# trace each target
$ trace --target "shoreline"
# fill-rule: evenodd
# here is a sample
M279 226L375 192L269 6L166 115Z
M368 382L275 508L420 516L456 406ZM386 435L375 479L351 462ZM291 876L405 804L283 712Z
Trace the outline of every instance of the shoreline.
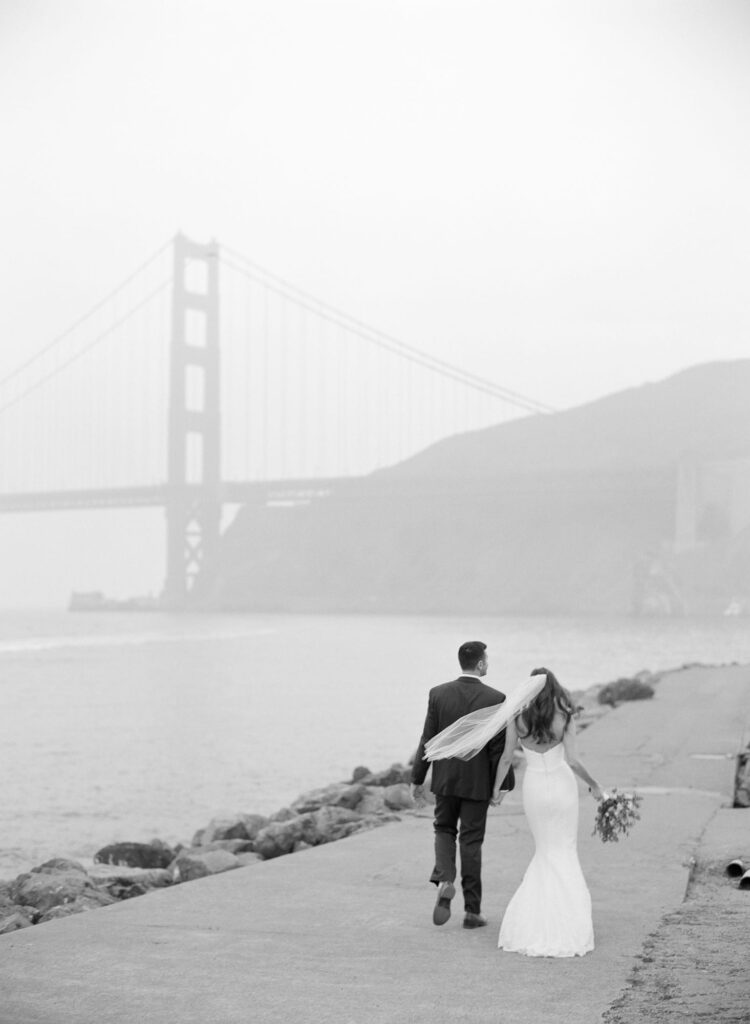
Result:
M247 866L337 840L400 819L398 815L416 811L409 791L410 761L375 772L359 765L348 779L302 793L290 804L268 815L241 812L230 817L214 818L196 831L189 842L170 845L160 839L112 843L78 861L59 855L11 878L0 880L0 934L150 892L156 889ZM626 700L650 698L662 677L693 668L710 669L730 666L684 664L674 669L654 673L644 669L635 675L571 692L580 734ZM38 876L50 876L49 886L42 885ZM602 692L613 691L608 701L602 701ZM56 895L47 891L57 885Z
M110 844L93 853L90 858L73 859L59 854L9 879L0 879L0 934L35 925L174 885L286 855L399 820L399 815L416 811L409 789L411 761L374 772L363 766L354 767L350 778L299 794L294 801L269 815L239 812L231 818L212 818L204 827L198 828L189 842L170 845L158 838L145 842L129 840ZM600 702L601 691L615 683L598 683L582 691L572 691L579 731L584 731L615 706ZM662 675L644 670L625 681L656 684Z

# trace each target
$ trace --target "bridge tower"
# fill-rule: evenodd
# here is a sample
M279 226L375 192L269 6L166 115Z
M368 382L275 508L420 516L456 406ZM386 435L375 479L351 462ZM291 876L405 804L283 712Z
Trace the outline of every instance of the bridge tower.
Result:
M212 563L218 551L221 516L221 452L218 265L219 249L217 243L197 244L179 233L174 240L174 257L168 420L168 450L166 514L167 524L167 570L162 600L167 607L183 607L189 601L202 565Z

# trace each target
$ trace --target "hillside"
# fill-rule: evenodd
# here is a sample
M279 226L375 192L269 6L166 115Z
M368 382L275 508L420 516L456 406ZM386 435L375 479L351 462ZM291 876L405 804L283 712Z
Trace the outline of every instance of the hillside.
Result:
M514 613L629 612L636 596L658 576L674 536L678 465L683 456L708 461L750 456L750 360L697 366L663 381L622 392L562 413L527 418L445 440L398 465L346 484L313 505L290 508L245 507L225 535L210 600L214 606L255 610ZM686 606L690 611L719 610L744 581L726 578L727 595L717 565L746 564L744 537L723 538L682 559L688 569ZM710 600L700 592L703 578L711 579ZM680 564L669 564L667 575L680 577Z

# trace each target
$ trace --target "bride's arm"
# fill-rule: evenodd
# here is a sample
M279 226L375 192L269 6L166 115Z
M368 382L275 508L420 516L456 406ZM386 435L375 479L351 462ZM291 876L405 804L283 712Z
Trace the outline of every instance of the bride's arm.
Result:
M588 785L590 791L596 800L603 799L603 793L598 783L588 772L578 757L576 746L576 730L575 721L571 718L563 735L563 742L566 759L572 771Z
M513 753L518 742L518 735L515 723L515 719L509 723L506 729L505 744L503 753L499 761L497 766L491 802L494 806L502 801L501 786L508 772L512 762Z

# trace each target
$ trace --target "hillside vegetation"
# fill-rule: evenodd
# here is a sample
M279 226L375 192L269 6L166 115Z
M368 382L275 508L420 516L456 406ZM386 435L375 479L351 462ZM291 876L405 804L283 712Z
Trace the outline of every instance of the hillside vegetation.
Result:
M311 505L290 508L244 507L226 533L210 591L210 603L228 609L323 611L564 613L644 610L639 588L653 565L671 561L667 571L681 589L684 611L718 611L744 584L744 566L750 566L750 541L746 535L724 538L674 561L669 555L675 527L677 471L681 458L707 462L750 456L750 360L697 366L660 382L622 392L562 413L529 417L442 441L398 465L341 485L330 496Z

